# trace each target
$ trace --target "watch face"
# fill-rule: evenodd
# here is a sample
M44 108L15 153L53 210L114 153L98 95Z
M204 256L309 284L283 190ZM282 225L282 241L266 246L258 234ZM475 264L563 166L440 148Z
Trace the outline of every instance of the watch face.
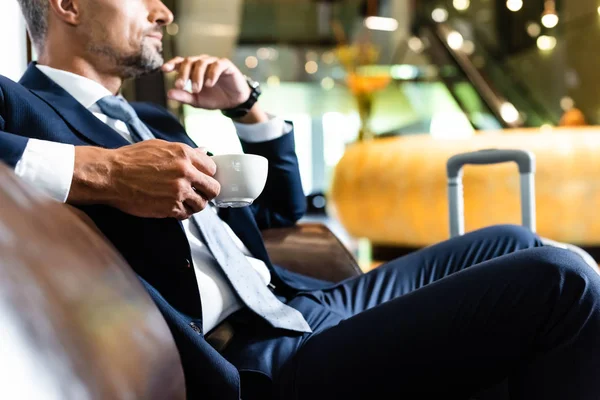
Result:
M248 77L246 77L248 84L254 91L258 92L258 94L261 94L260 86L259 82L255 81L252 79Z

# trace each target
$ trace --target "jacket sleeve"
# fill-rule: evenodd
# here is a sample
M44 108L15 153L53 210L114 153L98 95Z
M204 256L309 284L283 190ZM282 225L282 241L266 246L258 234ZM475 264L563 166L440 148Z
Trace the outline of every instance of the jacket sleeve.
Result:
M5 132L0 129L0 160L10 167L14 169L16 165L21 158L23 154L28 142L27 138L15 135ZM0 116L0 125L3 123L2 119Z
M297 222L304 214L306 210L306 200L301 181L297 156L295 151L294 130L272 141L253 143L241 141L244 153L260 155L268 159L269 163L269 175L263 192L251 207L260 229L264 229L291 226Z
M5 131L5 127L6 123L5 118L5 104L3 92L0 87L0 160L14 169L16 165L21 158L24 152L28 142L28 138L12 134Z

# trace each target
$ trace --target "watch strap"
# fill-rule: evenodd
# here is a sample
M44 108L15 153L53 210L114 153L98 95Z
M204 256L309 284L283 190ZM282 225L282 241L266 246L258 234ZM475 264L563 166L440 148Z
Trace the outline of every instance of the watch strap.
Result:
M234 119L242 118L248 114L252 108L257 102L261 94L261 91L258 84L250 79L251 78L246 77L249 86L251 91L249 98L243 103L233 108L221 110L222 114L229 118Z

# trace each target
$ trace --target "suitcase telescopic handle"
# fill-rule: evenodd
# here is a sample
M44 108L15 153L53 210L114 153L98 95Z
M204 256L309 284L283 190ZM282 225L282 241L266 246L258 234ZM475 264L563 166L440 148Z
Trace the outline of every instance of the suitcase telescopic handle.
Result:
M520 176L522 224L533 232L536 232L535 189L534 177L535 173L535 154L524 150L496 149L489 149L455 155L448 160L447 165L448 191L449 201L450 237L464 235L464 205L462 175L464 165L488 165L509 162L514 162L518 165Z

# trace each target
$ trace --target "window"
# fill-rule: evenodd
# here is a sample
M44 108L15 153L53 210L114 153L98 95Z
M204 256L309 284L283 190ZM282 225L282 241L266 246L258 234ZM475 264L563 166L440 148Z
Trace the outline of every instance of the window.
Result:
M16 81L19 79L25 70L27 61L27 45L25 25L20 9L16 0L2 0L0 3L0 15L2 15L2 22L0 25L0 74Z

